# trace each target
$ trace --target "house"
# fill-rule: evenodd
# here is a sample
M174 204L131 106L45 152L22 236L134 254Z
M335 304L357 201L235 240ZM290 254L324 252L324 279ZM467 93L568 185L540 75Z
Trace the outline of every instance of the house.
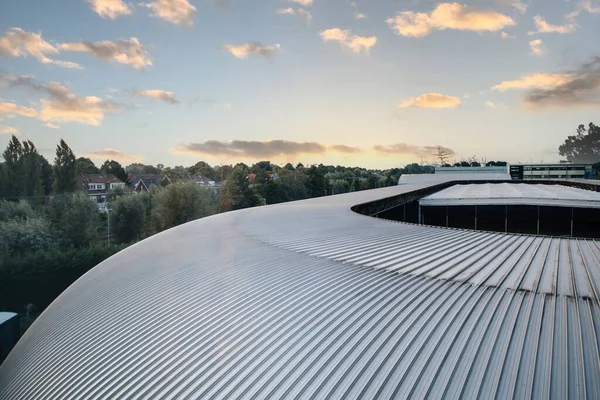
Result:
M136 176L131 174L130 178L131 182L131 187L134 192L141 192L143 191L148 192L151 186L157 184L164 186L168 185L172 183L171 179L166 175L140 175Z
M97 203L99 211L106 211L107 207L107 199L108 191L117 188L125 188L125 183L115 176L111 174L92 174L82 173L77 176L78 185Z
M192 176L188 176L185 181L192 181L199 185L203 187L207 187L211 188L220 186L215 182L217 181L212 180L201 175L196 175Z

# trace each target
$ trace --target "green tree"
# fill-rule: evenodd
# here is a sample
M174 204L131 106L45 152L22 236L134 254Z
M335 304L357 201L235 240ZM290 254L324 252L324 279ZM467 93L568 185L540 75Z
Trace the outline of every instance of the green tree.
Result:
M145 166L144 164L140 163L133 163L125 167L125 171L132 174L137 175L139 175Z
M55 230L48 220L42 217L33 217L35 218L17 219L11 219L0 223L0 247L5 255L22 255L37 251L52 251L59 250L62 243L60 233Z
M145 205L141 197L136 194L130 194L121 196L111 203L110 219L111 231L111 242L114 238L114 243L130 243L141 238L144 231L145 217L146 214Z
M46 158L41 155L38 155L39 162L41 171L41 179L43 194L48 197L52 191L53 186L54 182L54 176L52 167Z
M53 170L55 179L54 184L56 194L68 193L76 191L77 187L76 172L76 160L72 151L65 141L61 138L59 145L57 145L55 161Z
M158 175L162 173L162 169L160 169L152 165L144 165L140 172L143 175Z
M24 165L21 161L23 156L23 147L15 135L13 135L10 140L5 151L3 153L4 161L5 159L3 170L4 180L4 185L3 197L4 197L13 199L22 195L22 185L25 179Z
M202 187L193 182L171 184L170 185L155 192L153 215L157 230L160 231L203 217L214 214L215 210L215 206L212 200L210 190Z
M221 186L219 194L220 211L225 211L236 210L251 207L258 205L260 201L250 186L247 176L249 170L241 165L237 165L234 169L224 185Z
M216 181L222 182L227 180L230 176L234 168L230 165L223 165L221 166L216 166L215 169L216 177Z
M274 184L274 198L271 203L280 203L285 202L305 199L308 197L307 190L305 186L301 181L287 178L288 179L279 179L273 182Z
M23 142L23 152L22 159L19 161L23 164L22 169L24 173L24 180L21 185L23 189L21 194L26 197L36 197L41 196L44 192L42 184L42 166L40 157L34 144L29 140Z
M587 129L582 123L577 129L576 134L568 136L564 143L559 146L559 154L567 158L568 161L576 163L594 163L600 161L600 127L591 122L590 122Z
M89 158L83 157L79 157L76 161L76 168L77 174L85 173L90 174L98 174L100 171L96 166L93 161Z
M47 173L46 169L47 160L37 152L35 145L29 140L21 142L13 135L6 149L3 154L5 161L2 173L3 189L2 193L5 197L15 199L19 197L37 197L45 194L44 186L46 179L44 179Z
M113 175L128 185L131 183L127 174L121 164L114 160L107 160L102 164L101 170L108 174L112 174Z
M52 222L63 234L73 246L78 247L87 246L97 241L99 236L99 231L102 229L100 223L100 216L97 207L97 203L88 196L82 192L76 192L71 194L65 194L54 198L50 212Z
M188 168L189 174L194 175L200 175L209 179L213 180L217 180L217 175L212 167L207 163L203 161L199 161L194 165Z
M23 220L36 217L36 214L31 205L29 201L22 199L17 202L12 202L8 201L0 200L0 222L5 221L16 219L18 220L22 219Z
M307 193L309 197L320 197L325 195L327 188L325 177L327 171L326 167L321 164L317 166L313 165L305 172L308 178L307 185Z

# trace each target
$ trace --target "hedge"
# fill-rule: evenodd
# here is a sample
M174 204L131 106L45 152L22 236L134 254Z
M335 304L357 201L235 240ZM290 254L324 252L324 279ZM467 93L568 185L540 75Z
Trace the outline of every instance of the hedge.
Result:
M107 258L126 247L125 245L103 245L64 251L42 252L29 253L23 256L0 256L0 311L10 311L20 313L24 313L27 304L33 304L35 313L42 312L54 299L83 274Z

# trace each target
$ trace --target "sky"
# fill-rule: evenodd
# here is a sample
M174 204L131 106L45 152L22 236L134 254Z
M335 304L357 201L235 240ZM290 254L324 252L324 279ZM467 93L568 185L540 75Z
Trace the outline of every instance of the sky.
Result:
M269 160L275 163L320 163L385 169L413 162L433 162L440 147L455 161L470 158L516 162L557 162L560 158L556 149L580 124L597 123L600 109L600 0L489 0L456 3L412 0L150 0L131 2L123 0L0 0L0 147L5 148L13 133L22 140L30 140L52 162L55 147L62 137L78 156L87 156L99 165L107 158L122 162L190 166L203 159L213 165Z

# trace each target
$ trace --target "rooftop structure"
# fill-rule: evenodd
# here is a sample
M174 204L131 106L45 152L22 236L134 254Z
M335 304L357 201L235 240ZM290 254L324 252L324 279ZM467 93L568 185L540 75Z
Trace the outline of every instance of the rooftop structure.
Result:
M17 342L20 334L20 327L18 314L11 312L0 312L0 365L9 352Z
M420 199L419 203L423 206L448 206L471 205L537 205L567 207L600 208L600 193L556 184L552 185L500 183L492 184L478 184L456 185Z
M433 184L436 183L454 181L510 181L511 178L507 171L501 172L478 172L470 173L466 170L455 173L444 173L424 174L404 174L400 176L398 184L401 185L409 183L421 183L419 184L429 183ZM468 168L478 169L480 167L463 167Z
M400 223L361 214L384 215L384 210L453 184L449 181L412 181L398 186L236 211L198 220L160 233L124 250L95 267L66 290L34 323L0 368L0 399L91 398L442 398L600 398L600 242L591 240L482 232Z
M172 182L168 175L141 175L135 176L129 173L131 182L131 187L134 192L148 192L151 186L158 184L164 186L171 184Z
M490 166L476 167L470 166L468 167L435 167L435 174L470 174L468 175L477 174L508 174L509 168L508 166Z
M542 179L546 180L565 179L596 179L596 171L593 170L592 165L588 164L556 163L541 163L537 164L511 164L509 171L513 179L522 180Z

